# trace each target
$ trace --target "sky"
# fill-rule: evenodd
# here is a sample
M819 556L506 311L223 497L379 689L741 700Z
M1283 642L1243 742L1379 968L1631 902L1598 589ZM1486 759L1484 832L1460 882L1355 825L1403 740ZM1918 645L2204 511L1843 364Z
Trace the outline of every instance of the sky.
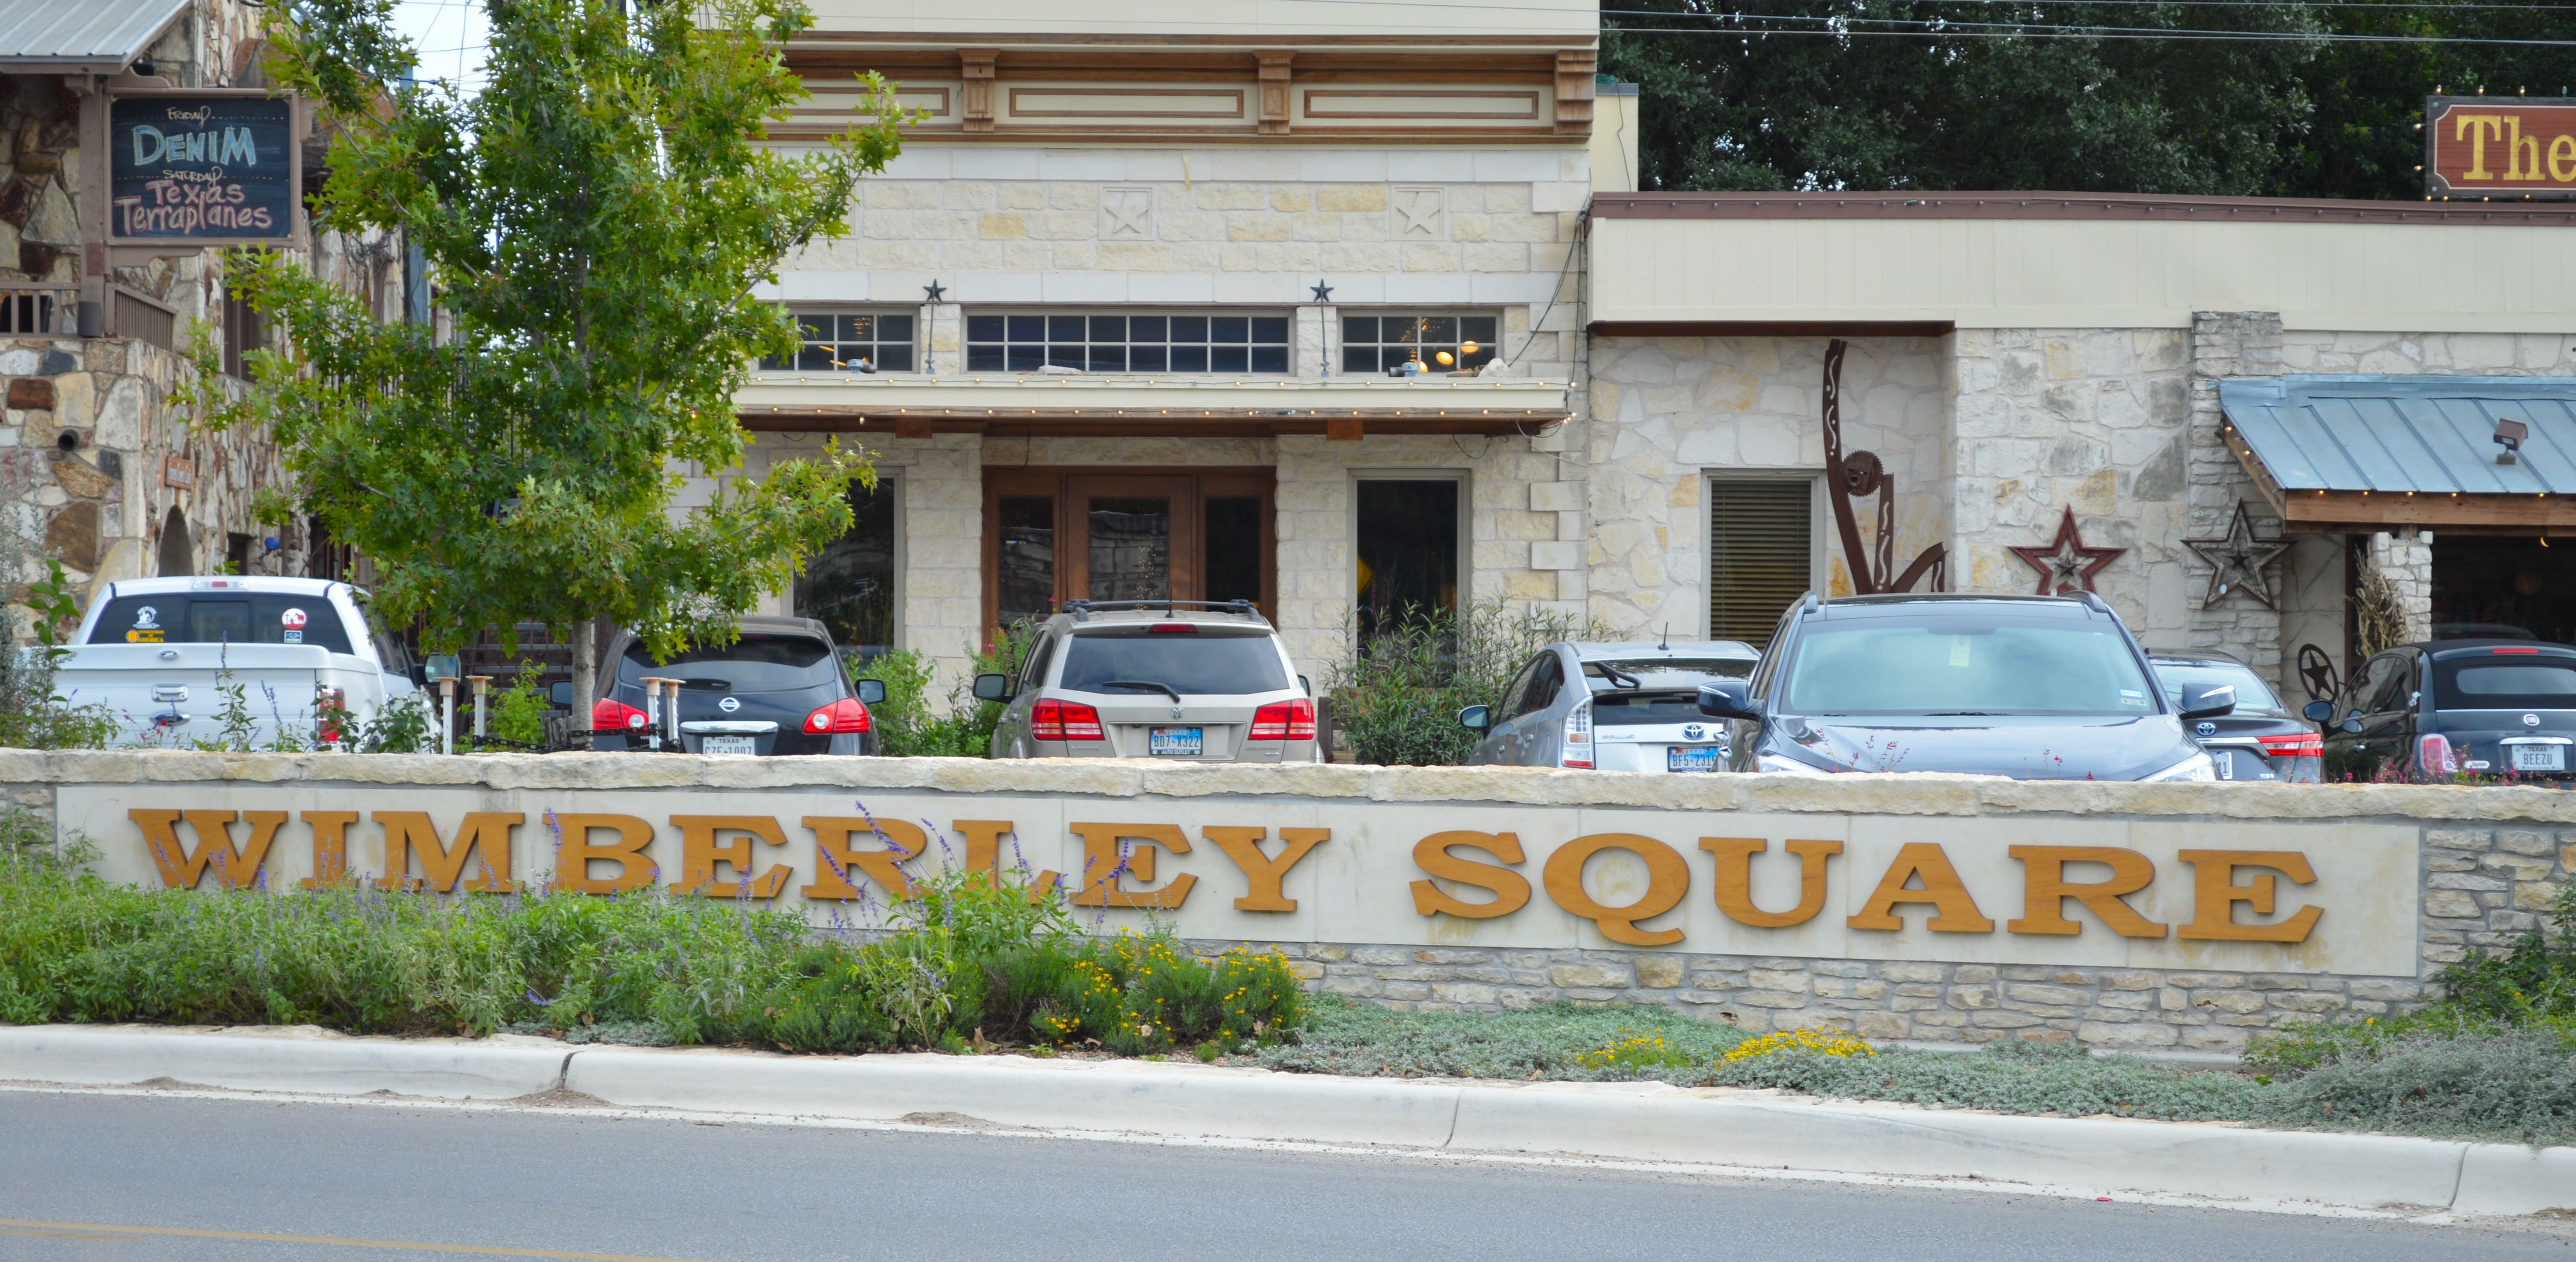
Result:
M469 93L481 86L486 26L481 0L396 0L395 19L397 28L412 41L420 56L419 76L424 80L447 79L460 81Z

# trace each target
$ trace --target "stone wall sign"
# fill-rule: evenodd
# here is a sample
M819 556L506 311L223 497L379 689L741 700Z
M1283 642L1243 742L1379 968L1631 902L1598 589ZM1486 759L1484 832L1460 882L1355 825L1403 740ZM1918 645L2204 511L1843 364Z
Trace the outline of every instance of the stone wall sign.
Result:
M274 241L293 237L300 181L292 101L258 94L155 95L116 98L110 107L110 235L119 241L178 240L193 242Z

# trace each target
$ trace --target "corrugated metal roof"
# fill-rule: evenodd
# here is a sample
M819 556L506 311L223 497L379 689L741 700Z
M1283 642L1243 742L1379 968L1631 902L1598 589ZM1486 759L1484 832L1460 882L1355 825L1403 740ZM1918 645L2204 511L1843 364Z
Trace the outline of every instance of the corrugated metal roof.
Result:
M2284 491L2384 491L2477 494L2576 492L2576 377L2296 376L2275 379L2231 379L2220 382L2221 407L2249 447ZM2502 418L2524 421L2530 429L2516 464L2496 464L2495 423Z
M0 66L53 65L88 68L105 74L124 67L189 6L190 0L0 0Z

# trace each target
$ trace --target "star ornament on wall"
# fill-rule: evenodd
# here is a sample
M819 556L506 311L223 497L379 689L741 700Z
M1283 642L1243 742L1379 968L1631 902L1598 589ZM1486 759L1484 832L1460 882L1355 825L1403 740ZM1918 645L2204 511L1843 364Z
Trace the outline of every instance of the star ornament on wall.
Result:
M2093 580L2112 560L2125 553L2125 548L2092 547L2084 545L2072 507L2067 506L2059 530L2051 543L2043 546L2011 546L2010 550L2040 574L2036 595L2062 595L2082 591L2094 591Z
M2242 590L2266 606L2277 608L2276 595L2264 570L2293 544L2284 538L2262 539L2255 536L2244 503L2238 502L2226 533L2223 537L2182 540L2183 544L2210 566L2212 570L2201 606L2205 608L2215 605L2232 590Z

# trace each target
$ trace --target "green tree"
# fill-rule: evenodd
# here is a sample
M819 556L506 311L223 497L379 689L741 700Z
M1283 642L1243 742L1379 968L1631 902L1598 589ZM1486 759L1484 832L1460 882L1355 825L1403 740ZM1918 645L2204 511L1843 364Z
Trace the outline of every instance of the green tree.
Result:
M2326 14L2336 34L2371 38L2330 42L2302 75L2315 108L2312 125L2283 163L2276 192L2297 197L2417 199L2423 196L2423 135L2418 129L2426 98L2437 93L2576 96L2576 9L2546 4L2530 6L2376 3L2333 9Z
M574 634L579 696L591 686L597 618L637 627L662 654L691 639L728 640L733 617L791 578L805 557L848 528L845 487L874 473L851 453L775 463L763 477L731 477L710 505L673 510L682 470L736 471L746 444L730 402L755 356L793 350L792 318L751 295L791 250L843 232L855 185L897 153L902 116L884 80L865 74L875 119L797 157L765 144L766 125L808 94L776 50L811 21L797 0L701 0L687 5L598 0L489 0L488 86L469 98L448 83L414 84L415 51L390 28L393 0L303 0L272 24L271 78L315 101L332 144L329 179L312 205L317 229L398 231L425 257L439 312L435 324L380 323L361 301L287 254L235 254L228 281L281 329L283 351L256 357L259 387L243 405L206 409L215 424L267 423L286 447L296 503L377 562L379 613L396 624L423 618L432 649L452 648L481 628L537 622Z
M2284 148L2305 126L2311 108L2298 73L2314 51L2318 20L2303 4L1991 3L1980 0L1784 0L1747 14L1700 0L1624 0L1605 18L1604 69L1641 85L1640 186L1652 189L2044 189L2246 195L2269 192ZM2070 35L2067 27L2236 31L2292 38L2233 40Z

